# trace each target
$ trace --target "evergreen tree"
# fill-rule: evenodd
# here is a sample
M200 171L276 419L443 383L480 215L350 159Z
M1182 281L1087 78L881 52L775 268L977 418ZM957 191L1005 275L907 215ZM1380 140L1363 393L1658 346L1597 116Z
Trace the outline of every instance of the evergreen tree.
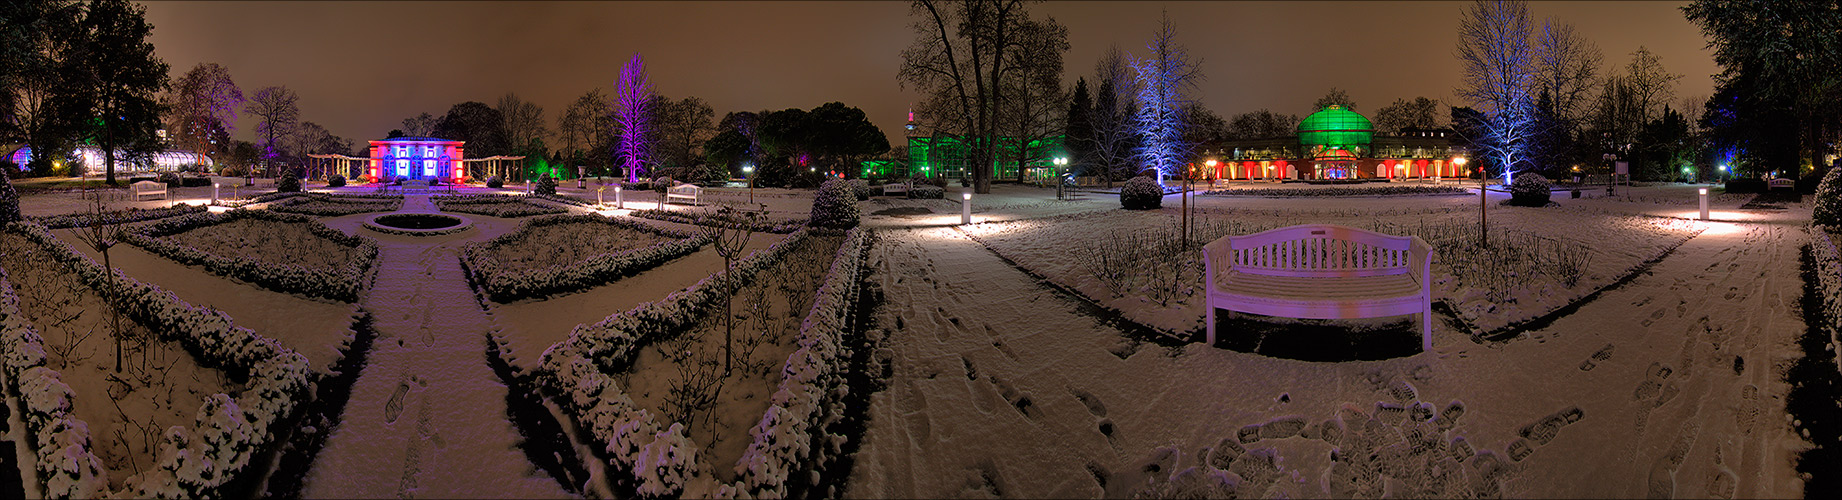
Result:
M82 31L88 35L73 68L82 78L81 92L88 94L86 116L95 116L84 130L86 138L91 140L104 152L105 182L115 184L115 171L118 149L125 146L137 155L144 156L158 149L157 137L162 109L157 94L166 87L168 66L154 54L154 47L147 39L153 27L145 21L145 8L122 0L94 0L88 6L80 24Z
M1091 150L1093 127L1089 116L1093 108L1092 100L1084 77L1077 80L1070 103L1064 132L1065 140L1070 156L1071 170L1077 174L1085 171L1086 167L1093 161Z

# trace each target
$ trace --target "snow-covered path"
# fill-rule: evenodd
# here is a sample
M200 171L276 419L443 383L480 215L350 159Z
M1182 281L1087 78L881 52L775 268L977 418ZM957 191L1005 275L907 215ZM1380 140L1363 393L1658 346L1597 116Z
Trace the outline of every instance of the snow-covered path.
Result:
M309 498L429 497L434 498L527 498L568 496L553 479L541 476L519 448L520 436L506 416L506 387L487 365L485 335L491 323L473 297L457 260L461 237L415 238L372 233L380 247L377 281L361 303L374 314L377 336L367 365L355 383L343 416L312 467L303 496ZM425 195L405 198L404 211L435 211Z
M1806 237L1794 223L1714 224L1643 275L1564 318L1509 342L1484 346L1451 334L1436 336L1434 352L1375 362L1313 363L1264 357L1194 345L1173 348L1137 343L1083 313L1076 303L1017 271L952 227L887 231L872 253L873 276L887 297L876 318L893 366L888 388L872 396L869 423L846 495L854 497L1087 497L1128 495L1151 476L1142 472L1160 446L1175 448L1175 456L1158 462L1161 475L1206 463L1235 474L1239 496L1610 496L1791 497L1803 491L1792 465L1802 441L1789 431L1780 367L1797 355L1792 344L1805 327L1794 309L1801 289L1796 252ZM1412 413L1440 419L1416 421Z

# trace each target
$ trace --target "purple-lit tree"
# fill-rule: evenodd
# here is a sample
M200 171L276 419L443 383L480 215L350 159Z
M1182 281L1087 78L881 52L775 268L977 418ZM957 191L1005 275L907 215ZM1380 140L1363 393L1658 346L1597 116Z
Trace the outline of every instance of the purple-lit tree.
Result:
M298 99L295 93L283 86L273 86L259 89L244 111L259 118L259 122L256 129L258 136L258 145L262 148L264 161L273 161L282 155L281 149L284 141L291 137L298 123L299 118Z
M651 122L653 97L654 92L648 80L640 53L635 53L623 67L619 78L616 82L616 98L614 115L618 138L616 150L616 159L626 169L629 182L638 182L640 174L650 161L653 127Z
M1144 167L1156 169L1160 183L1164 175L1176 173L1185 160L1190 148L1185 142L1185 120L1182 112L1189 101L1184 92L1194 88L1202 76L1198 64L1190 61L1184 48L1175 42L1176 30L1167 13L1162 18L1160 28L1147 47L1151 54L1143 58L1134 57L1132 64L1137 76L1140 107L1135 121L1141 140L1136 155Z

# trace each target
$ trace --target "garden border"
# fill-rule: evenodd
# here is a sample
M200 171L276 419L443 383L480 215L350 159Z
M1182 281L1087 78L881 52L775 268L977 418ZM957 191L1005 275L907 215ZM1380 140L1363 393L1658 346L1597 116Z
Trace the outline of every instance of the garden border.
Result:
M692 253L710 242L710 235L657 227L626 218L612 218L594 214L556 214L527 219L516 230L484 242L468 244L460 251L460 262L469 282L494 302L507 303L527 298L540 298L564 294L587 287L598 286L657 266ZM676 239L621 252L598 254L576 263L531 270L515 274L498 272L490 259L481 254L482 249L496 245L503 245L527 235L532 228L570 222L589 222L602 223L657 234Z
M403 199L401 195L372 195L350 194L306 193L300 196L289 197L265 207L271 211L323 217L332 217L375 212L392 212L401 210ZM297 208L293 206L312 201L323 201L343 203L353 206L342 209L331 208L313 209Z
M209 209L203 205L181 204L173 207L158 209L144 209L132 208L124 210L105 212L104 216L114 223L133 223L205 212ZM92 214L86 213L68 214L27 218L28 220L46 227L48 229L64 229L86 226Z
M249 384L237 399L221 392L208 397L200 408L190 434L182 426L167 430L154 468L126 479L121 492L136 497L222 497L225 487L251 473L267 473L249 469L257 454L275 441L275 429L303 403L310 390L310 364L305 357L246 328L235 326L229 316L211 308L193 306L161 288L134 280L117 271L107 271L38 224L8 225L42 247L93 290L104 284L121 292L107 298L113 306L159 335L161 340L180 344L203 367L225 370L232 378L247 378ZM15 354L8 353L9 366Z
M690 225L709 226L715 218L711 213L650 209L632 210L629 215L635 217ZM793 219L788 221L775 222L764 220L755 223L753 230L757 232L765 232L779 234L790 234L807 226L808 219ZM731 225L724 227L736 227Z
M466 194L462 195L430 195L430 201L441 211L506 218L513 218L567 213L568 210L564 208L532 203L527 196L517 196L497 194Z
M311 216L262 210L239 209L226 212L197 214L169 220L130 230L124 236L124 241L185 265L201 265L214 274L239 280L284 293L294 293L343 302L355 302L359 292L366 287L368 277L379 254L376 242L369 238L344 233L326 226ZM222 257L191 247L168 241L163 237L202 227L230 222L244 218L273 221L307 223L313 234L359 250L359 256L336 271L310 269L290 264L270 264L251 259Z

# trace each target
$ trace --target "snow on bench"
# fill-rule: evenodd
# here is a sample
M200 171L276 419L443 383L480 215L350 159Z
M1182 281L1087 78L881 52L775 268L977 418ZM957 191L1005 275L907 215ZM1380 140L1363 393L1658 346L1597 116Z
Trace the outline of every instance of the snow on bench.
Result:
M1795 181L1788 178L1775 178L1767 181L1768 189L1776 190L1777 189L1795 189Z
M1313 224L1285 227L1244 236L1226 236L1203 246L1207 294L1206 333L1211 346L1217 339L1215 310L1297 318L1342 319L1421 314L1423 350L1431 351L1430 264L1435 255L1430 246L1418 237L1393 236L1345 226Z
M167 186L164 182L146 181L144 180L135 182L130 185L130 189L135 201L141 201L142 196L159 196L159 199L167 199Z
M667 204L674 200L689 200L690 205L698 205L702 188L693 184L686 183L676 185L667 189Z
M882 188L884 195L893 195L899 193L905 195L909 192L910 188L909 184L904 182L905 183L890 183L884 184Z

